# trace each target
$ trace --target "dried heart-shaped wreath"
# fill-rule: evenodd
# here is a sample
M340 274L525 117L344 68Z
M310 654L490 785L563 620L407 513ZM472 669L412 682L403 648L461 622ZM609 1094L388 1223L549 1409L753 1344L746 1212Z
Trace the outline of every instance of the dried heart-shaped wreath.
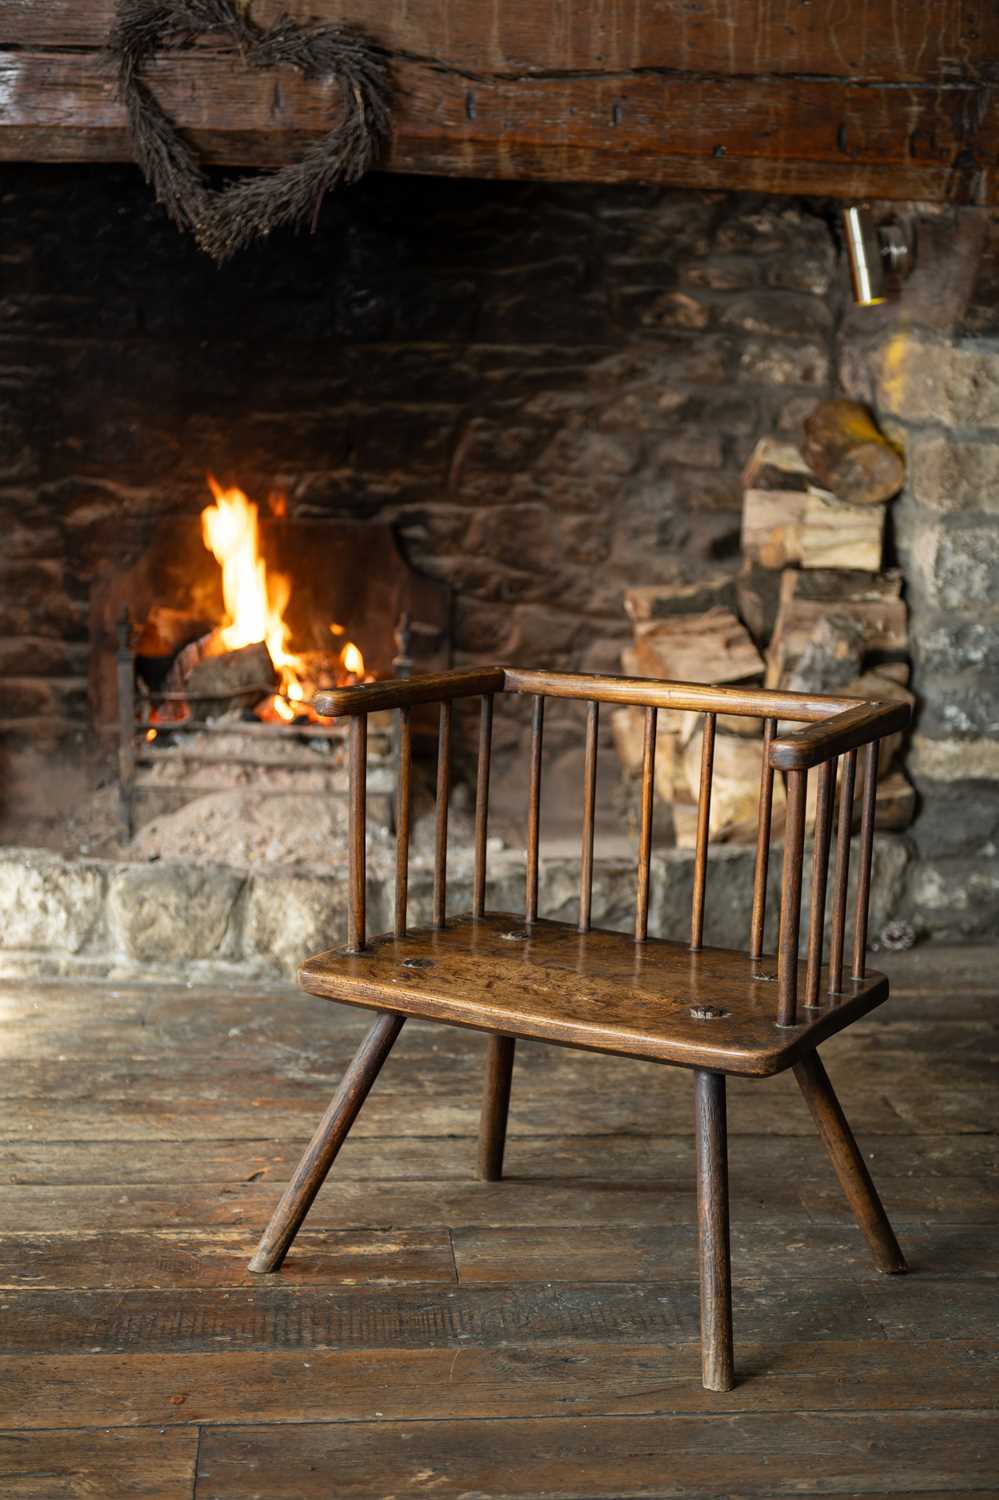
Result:
M326 193L340 184L355 181L376 163L390 132L392 85L388 54L356 29L338 24L302 26L285 17L266 29L253 22L241 0L119 0L109 45L138 163L174 223L192 233L200 246L219 262L280 226L314 222ZM271 172L240 178L221 189L210 188L195 152L159 103L142 76L145 63L159 51L187 46L195 37L210 33L226 33L235 40L247 65L261 70L289 64L311 79L336 78L342 86L341 114L327 134L308 148L299 161Z

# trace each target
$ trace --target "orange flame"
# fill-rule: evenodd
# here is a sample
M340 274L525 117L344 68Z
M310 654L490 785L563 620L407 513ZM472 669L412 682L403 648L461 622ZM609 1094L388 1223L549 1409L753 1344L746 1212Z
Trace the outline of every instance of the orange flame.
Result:
M210 474L207 479L215 502L201 511L202 535L206 548L212 552L222 569L222 590L227 619L219 634L227 651L264 641L279 676L280 688L268 707L280 718L291 723L306 706L302 659L289 650L290 631L283 617L291 595L291 583L286 575L270 572L259 550L259 507L238 488L223 489ZM340 653L340 666L357 680L365 679L364 657L356 646L348 640ZM331 630L342 634L342 627L331 625Z

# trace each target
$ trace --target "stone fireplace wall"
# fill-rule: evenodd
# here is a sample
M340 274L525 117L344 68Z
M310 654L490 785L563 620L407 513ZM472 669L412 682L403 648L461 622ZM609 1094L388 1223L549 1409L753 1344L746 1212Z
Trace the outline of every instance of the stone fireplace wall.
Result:
M907 448L911 482L893 510L895 557L906 568L920 715L912 764L924 805L909 837L904 910L919 928L941 935L982 935L995 920L999 820L996 587L999 572L999 330L995 323L996 247L977 215L919 213L920 267L900 301L882 309L852 311L829 203L720 193L374 177L328 204L315 237L279 238L218 271L171 228L131 168L8 168L0 204L3 285L0 382L0 777L3 842L59 845L64 818L99 775L86 688L90 583L101 565L132 560L161 518L200 511L207 468L258 497L284 487L292 516L392 520L414 564L453 586L455 661L511 660L551 667L616 670L629 630L622 589L707 563L738 566L742 465L759 435L796 428L817 397L843 389L868 399Z
M878 309L852 310L843 323L840 355L842 379L850 393L873 404L884 427L905 447L909 482L891 510L899 559L905 571L918 710L909 763L922 804L911 833L914 856L908 899L921 929L948 936L995 936L999 925L999 224L973 211L922 211L917 222L918 268L899 299Z
M136 555L159 517L196 514L205 502L205 469L261 498L275 485L287 489L291 515L376 518L397 522L412 562L453 586L456 661L509 659L560 668L615 668L627 629L621 590L706 559L738 559L741 465L760 432L790 422L834 381L834 338L844 292L822 206L718 194L374 177L328 204L315 237L282 237L219 271L168 224L134 169L8 168L3 196L4 319L0 379L0 510L4 525L0 649L5 839L56 842L64 810L94 778L86 690L88 595L96 567ZM61 757L61 776L38 778L37 746Z

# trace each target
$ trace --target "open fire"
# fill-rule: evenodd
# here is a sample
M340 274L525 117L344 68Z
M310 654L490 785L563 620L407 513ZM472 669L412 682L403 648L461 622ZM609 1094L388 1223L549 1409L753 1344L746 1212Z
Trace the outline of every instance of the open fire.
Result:
M206 631L199 622L178 620L174 611L153 608L138 644L139 658L154 665L145 674L152 700L149 718L172 727L188 720L231 710L249 710L262 722L321 722L310 705L316 690L370 680L361 651L338 621L328 621L329 648L295 651L286 617L293 587L289 575L269 568L261 550L259 507L237 487L223 488L211 474L207 479L214 501L201 512L201 535L205 546L220 566L225 619ZM159 692L156 665L163 660L165 646L173 656ZM277 516L285 514L284 496L271 496L270 507Z

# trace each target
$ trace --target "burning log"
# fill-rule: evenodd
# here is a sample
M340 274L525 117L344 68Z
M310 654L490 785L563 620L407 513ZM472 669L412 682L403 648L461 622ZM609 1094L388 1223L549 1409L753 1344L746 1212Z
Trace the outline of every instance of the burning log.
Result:
M804 458L820 482L840 499L855 505L876 505L888 501L901 490L905 476L904 461L897 450L877 427L869 410L860 403L847 400L832 400L819 403L805 422Z
M266 644L258 642L253 644L217 655L206 655L191 668L183 684L183 690L189 701L193 720L200 720L221 715L227 711L252 708L276 689L279 679Z

